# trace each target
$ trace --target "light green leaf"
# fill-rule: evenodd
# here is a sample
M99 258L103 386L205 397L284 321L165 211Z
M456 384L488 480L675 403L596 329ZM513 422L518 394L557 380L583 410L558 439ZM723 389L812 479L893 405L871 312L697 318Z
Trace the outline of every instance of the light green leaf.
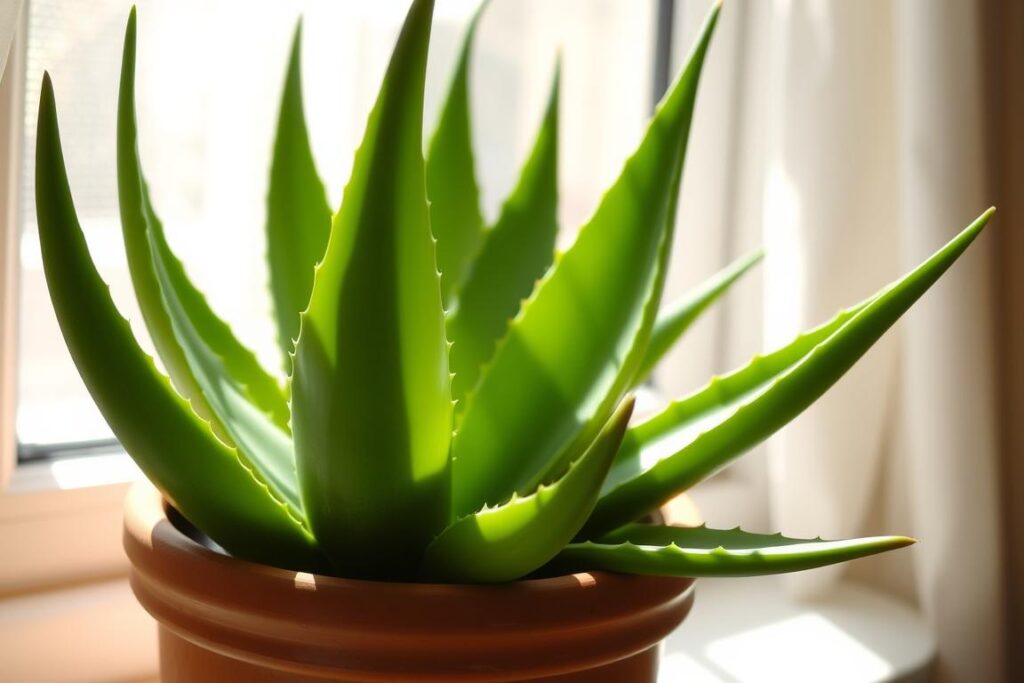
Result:
M605 484L604 493L632 478L659 458L658 454L670 454L684 446L700 431L725 419L738 404L751 400L757 392L764 390L770 382L808 355L812 350L851 320L855 315L872 301L873 297L855 306L841 311L829 322L799 335L789 344L768 354L755 356L747 365L728 374L714 377L701 389L681 399L673 401L658 413L628 430L616 461Z
M763 258L763 251L759 250L735 261L693 290L685 294L677 301L659 313L642 361L633 383L636 386L645 382L658 363L698 318L738 280Z
M138 303L154 344L177 389L189 400L204 419L212 420L215 428L223 436L223 427L210 410L175 335L163 302L146 234L151 230L162 232L163 228L151 205L138 154L135 104L136 16L134 8L130 14L125 37L118 107L118 132L117 149L119 198L126 255ZM179 260L169 253L166 265L178 290L177 294L192 324L215 353L222 358L230 379L243 388L245 396L283 428L287 429L288 407L278 382L261 367L256 357L237 340L228 326L212 311L202 294L192 284Z
M795 572L848 561L910 545L915 540L899 536L873 537L833 541L794 539L776 535L753 534L739 529L715 530L704 527L686 528L634 524L619 530L613 536L596 541L568 545L549 566L551 570L561 572L590 571L598 570L635 574L688 577L740 577Z
M633 409L634 401L631 397L626 399L584 455L572 465L563 477L549 486L541 486L534 494L524 497L515 496L505 504L464 517L450 525L426 550L420 576L429 580L470 583L489 583L515 580L539 568L555 556L574 536L586 520L597 498L601 484L620 443Z
M688 65L656 113L644 139L571 248L555 262L510 327L475 391L470 395L453 446L453 494L455 514L462 515L506 499L511 493L557 477L594 437L632 381L647 342L658 308L672 234L681 170L700 70L719 8L714 7Z
M460 401L477 384L481 368L492 356L499 339L506 333L510 319L516 315L523 299L529 296L537 282L551 265L558 228L557 212L558 192L558 108L560 78L557 70L546 113L531 154L523 169L517 186L504 205L497 223L486 234L485 241L460 292L454 310L449 311L447 322L448 337L452 343L453 397Z
M703 432L682 448L664 456L654 464L603 494L582 536L589 539L635 520L717 470L782 427L808 407L841 377L938 279L966 249L982 230L994 211L990 209L922 265L875 297L836 332L819 344L799 362L717 424Z
M428 213L422 152L423 89L433 1L415 0L399 38L335 220L325 259L317 270L309 309L302 315L300 336L296 346L292 420L301 493L311 526L329 557L345 575L395 579L413 575L425 546L449 523L449 448L452 426L452 406L443 310Z
M271 165L266 227L269 274L280 347L284 355L290 358L299 330L299 315L308 305L313 283L315 265L323 258L330 233L331 211L323 185L316 169L308 135L304 112L301 73L302 26L300 22L295 30L281 102ZM290 359L286 364L290 373Z
M475 175L469 92L469 71L474 38L483 12L488 3L484 0L477 9L466 30L452 82L429 147L426 163L427 192L430 199L431 228L437 241L437 265L442 274L441 285L445 307L451 305L484 238L484 221L480 207L479 191Z
M285 502L276 499L247 462L213 435L208 424L199 419L137 344L126 321L119 315L107 288L91 260L71 196L61 148L53 90L48 74L42 83L36 153L36 202L43 263L52 301L64 338L87 388L118 439L148 477L189 521L238 558L308 571L322 571L324 564L308 531Z
M176 273L167 265L175 260L159 229L151 229L148 233L152 256L166 309L170 317L174 333L184 353L198 385L231 440L264 481L269 485L276 498L284 500L296 511L301 510L295 468L294 450L291 438L248 400L241 387L231 380L225 362L207 342L192 321L180 296L181 283L176 280Z

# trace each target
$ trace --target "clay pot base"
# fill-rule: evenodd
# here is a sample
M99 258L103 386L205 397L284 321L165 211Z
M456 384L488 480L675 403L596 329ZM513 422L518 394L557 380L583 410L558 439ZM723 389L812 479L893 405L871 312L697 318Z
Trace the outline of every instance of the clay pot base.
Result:
M168 520L160 494L147 484L133 487L126 505L124 544L132 564L131 585L139 601L159 623L162 683L326 681L403 683L407 681L581 683L655 683L659 642L685 618L693 602L693 579L629 576L596 572L492 586L412 584L359 581L299 573L241 561L199 545Z

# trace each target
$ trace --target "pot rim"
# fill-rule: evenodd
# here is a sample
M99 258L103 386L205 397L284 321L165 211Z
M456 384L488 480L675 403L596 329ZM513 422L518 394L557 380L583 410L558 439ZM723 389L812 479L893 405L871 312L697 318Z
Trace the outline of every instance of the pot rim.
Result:
M588 669L632 656L655 646L686 616L693 602L693 579L591 572L497 584L439 584L374 581L319 575L244 561L216 551L190 538L168 518L168 504L151 484L142 481L130 489L125 508L124 544L131 563L130 582L139 602L167 631L200 647L236 659L284 671L356 681L445 681L522 680Z

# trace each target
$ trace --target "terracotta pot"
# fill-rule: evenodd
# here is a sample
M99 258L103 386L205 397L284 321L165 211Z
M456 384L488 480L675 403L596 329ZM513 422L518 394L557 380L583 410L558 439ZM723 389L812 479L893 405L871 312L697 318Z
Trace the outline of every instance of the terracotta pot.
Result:
M124 544L131 563L131 585L140 603L159 623L162 683L321 681L507 681L653 683L656 679L659 642L685 618L694 600L692 579L637 577L597 572L493 586L413 584L357 581L287 571L237 560L193 541L180 516L167 509L158 492L147 484L133 487L126 505Z

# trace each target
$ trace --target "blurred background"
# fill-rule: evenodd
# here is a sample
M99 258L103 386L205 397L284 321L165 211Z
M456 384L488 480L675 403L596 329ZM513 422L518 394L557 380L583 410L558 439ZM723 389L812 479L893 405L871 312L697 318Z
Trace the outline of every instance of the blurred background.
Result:
M727 0L703 77L688 156L668 296L684 292L735 258L763 245L768 257L682 343L654 376L649 404L683 394L871 294L926 257L993 203L1000 211L976 247L825 398L773 439L692 493L709 524L823 537L895 532L920 538L914 549L776 581L704 582L695 614L667 645L665 681L870 680L1001 681L1024 677L1024 612L1024 130L1024 4L1009 0ZM149 344L134 302L121 243L114 156L116 102L122 37L131 0L24 0L20 15L0 12L14 40L0 92L0 434L0 631L0 680L138 680L155 671L153 640L123 584L124 562L116 548L119 498L134 473L82 385L58 331L43 279L35 225L32 149L42 70L53 75L70 180L93 256L139 338ZM271 145L291 34L301 15L306 112L318 168L336 207L408 0L338 1L140 0L138 94L141 156L170 241L212 303L270 368L281 367L271 323L262 234ZM562 245L568 244L639 139L654 105L685 59L710 0L491 0L476 42L471 79L476 157L486 216L493 219L533 141L559 53L563 61L560 177ZM426 132L431 133L464 29L479 0L438 0L428 74ZM63 661L42 662L37 649L58 624L73 653ZM102 586L84 599L74 586Z

